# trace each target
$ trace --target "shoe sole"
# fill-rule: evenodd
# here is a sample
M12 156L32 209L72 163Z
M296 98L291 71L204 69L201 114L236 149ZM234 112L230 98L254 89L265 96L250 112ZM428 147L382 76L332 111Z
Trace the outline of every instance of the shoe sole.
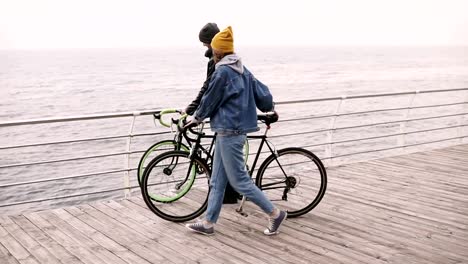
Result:
M279 234L279 231L275 231L277 232L269 233L265 233L264 231L264 235L269 236L271 236Z

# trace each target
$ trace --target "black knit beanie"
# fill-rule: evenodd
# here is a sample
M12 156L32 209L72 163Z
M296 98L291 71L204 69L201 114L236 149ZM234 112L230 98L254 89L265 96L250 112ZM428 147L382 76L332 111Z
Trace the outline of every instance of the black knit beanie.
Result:
M207 23L200 31L199 36L199 40L203 43L210 44L213 37L220 31L216 23Z

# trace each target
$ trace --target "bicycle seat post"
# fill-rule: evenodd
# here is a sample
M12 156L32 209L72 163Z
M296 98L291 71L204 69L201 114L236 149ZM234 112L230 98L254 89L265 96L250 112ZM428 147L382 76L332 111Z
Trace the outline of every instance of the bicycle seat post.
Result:
M266 137L268 132L270 129L271 128L270 125L266 125L266 130L265 128L264 136Z

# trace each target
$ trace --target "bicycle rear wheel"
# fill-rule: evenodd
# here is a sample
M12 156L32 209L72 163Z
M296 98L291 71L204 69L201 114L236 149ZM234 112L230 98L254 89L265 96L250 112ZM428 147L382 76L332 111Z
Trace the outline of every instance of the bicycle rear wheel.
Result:
M180 151L171 151L162 154L153 159L144 171L141 189L143 198L149 209L157 215L166 220L176 222L181 222L190 220L195 218L202 214L206 209L208 200L210 171L206 163L202 160L196 157L191 161L188 152Z
M296 217L304 214L310 211L319 204L325 193L327 182L327 177L325 168L320 160L311 152L301 148L286 148L278 151L277 155L272 154L264 161L259 169L256 180L256 184L267 196L273 203L281 209L288 211L288 217Z

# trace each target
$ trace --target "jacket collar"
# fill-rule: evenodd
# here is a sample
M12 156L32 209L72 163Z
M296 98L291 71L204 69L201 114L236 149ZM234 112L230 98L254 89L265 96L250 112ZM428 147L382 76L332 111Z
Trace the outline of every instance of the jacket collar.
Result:
M219 66L225 65L231 68L237 72L241 74L244 72L244 68L240 57L236 54L225 55L215 66L215 69L218 69Z

